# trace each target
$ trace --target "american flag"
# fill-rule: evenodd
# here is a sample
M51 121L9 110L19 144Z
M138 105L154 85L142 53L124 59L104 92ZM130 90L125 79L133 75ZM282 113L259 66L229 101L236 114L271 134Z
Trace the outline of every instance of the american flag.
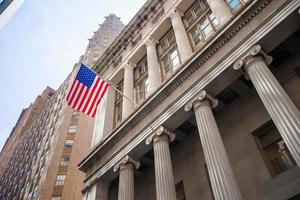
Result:
M71 87L67 96L67 101L69 105L74 109L84 113L92 117L96 115L97 108L101 100L107 91L108 85L103 79L98 76L91 70L87 67L85 65L81 64L80 68L76 77Z

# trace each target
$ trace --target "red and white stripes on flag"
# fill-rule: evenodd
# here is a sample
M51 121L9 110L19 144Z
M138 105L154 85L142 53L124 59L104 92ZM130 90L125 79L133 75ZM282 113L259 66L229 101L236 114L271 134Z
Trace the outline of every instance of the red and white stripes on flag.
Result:
M101 101L103 97L106 93L109 85L101 78L98 76L91 70L87 67L82 64L75 79L71 87L67 96L67 100L68 104L74 109L84 113L92 117L96 115L97 108Z

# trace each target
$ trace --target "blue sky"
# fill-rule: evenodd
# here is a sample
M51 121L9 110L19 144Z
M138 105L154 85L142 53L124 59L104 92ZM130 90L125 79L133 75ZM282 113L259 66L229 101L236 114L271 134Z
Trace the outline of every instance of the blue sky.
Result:
M111 13L114 13L119 16L124 24L128 23L145 1L146 0L130 0L126 1L118 0L43 0L27 0L0 31L0 89L1 93L0 104L0 149L1 149L17 120L21 110L29 105L48 85L56 90L71 70L74 64L84 52L87 44L94 31L98 30L98 25L104 21L104 17Z

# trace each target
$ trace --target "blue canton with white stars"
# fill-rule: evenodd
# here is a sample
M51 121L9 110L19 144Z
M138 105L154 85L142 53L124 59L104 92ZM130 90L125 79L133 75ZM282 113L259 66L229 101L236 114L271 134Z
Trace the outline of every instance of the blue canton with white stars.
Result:
M96 74L87 67L84 65L82 63L79 71L76 77L77 80L89 88L91 87L96 76Z

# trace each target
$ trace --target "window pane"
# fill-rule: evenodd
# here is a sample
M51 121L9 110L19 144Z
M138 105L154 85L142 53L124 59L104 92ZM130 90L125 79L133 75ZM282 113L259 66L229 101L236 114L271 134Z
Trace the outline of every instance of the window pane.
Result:
M67 166L69 162L69 158L70 160L69 156L62 156L61 160L60 165L65 166Z
M226 0L226 1L229 6L231 10L235 10L240 4L241 3L240 0Z
M191 25L193 23L194 19L193 14L192 16L192 12L190 12L186 14L185 19L185 20L187 27Z
M177 68L180 64L180 63L177 50L175 49L171 54L170 56L172 63L173 68Z
M75 133L77 129L77 125L70 125L69 129L69 133Z
M65 143L65 148L69 148L73 146L74 140L66 140Z
M191 35L195 46L199 44L201 41L201 35L198 29L197 28L196 26L195 28L191 30Z
M162 59L163 73L165 75L169 72L171 68L170 65L169 60L167 55L166 57L165 57Z
M64 185L65 175L58 175L56 179L56 183L55 184L56 186L60 186Z
M211 14L209 14L210 19L214 27L218 26L219 24L219 23L216 17L212 12Z
M200 27L201 25L201 30L202 30L205 36L206 36L212 31L212 27L211 27L207 18L201 23Z

